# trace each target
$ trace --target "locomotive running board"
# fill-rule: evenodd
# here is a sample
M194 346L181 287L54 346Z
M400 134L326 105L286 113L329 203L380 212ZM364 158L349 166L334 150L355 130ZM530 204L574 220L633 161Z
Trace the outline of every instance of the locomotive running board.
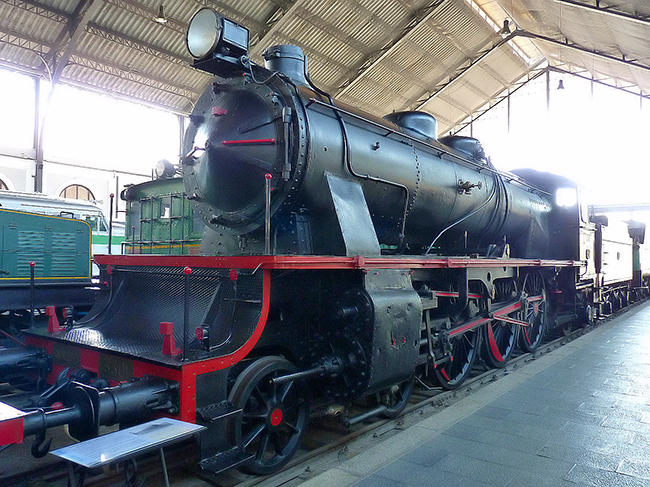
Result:
M216 475L237 467L252 459L256 455L247 453L240 447L236 446L226 451L216 454L215 456L204 459L199 462L201 469L211 474Z

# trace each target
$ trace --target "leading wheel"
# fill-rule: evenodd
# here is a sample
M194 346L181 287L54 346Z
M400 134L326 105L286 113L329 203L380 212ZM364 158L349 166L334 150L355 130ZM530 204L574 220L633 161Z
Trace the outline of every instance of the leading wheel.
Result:
M496 320L487 324L483 329L483 340L482 355L487 365L497 368L501 368L505 367L516 347L517 328L516 324ZM510 280L495 281L495 297L493 301L493 308L497 308L499 303L505 303L516 299L517 294L515 282Z
M242 408L243 412L240 418L230 426L230 437L248 453L253 454L254 458L248 461L242 469L250 473L264 475L278 471L286 465L297 450L307 426L308 418L308 407L298 382L291 381L277 385L270 379L297 372L297 368L286 359L276 356L268 356L256 360L241 373L234 384L229 396L229 401L237 408Z
M538 272L533 272L526 275L522 287L522 296L523 300L520 318L530 326L522 328L520 335L520 345L522 349L528 352L533 352L539 347L546 328L546 296L543 276Z

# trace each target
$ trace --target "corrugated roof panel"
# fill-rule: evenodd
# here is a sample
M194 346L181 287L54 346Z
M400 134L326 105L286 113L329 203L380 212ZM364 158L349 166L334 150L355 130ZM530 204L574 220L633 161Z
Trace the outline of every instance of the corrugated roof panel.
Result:
M501 87L507 87L519 79L527 70L524 64L519 57L514 54L507 45L503 45L498 49L490 52L483 62L474 69L481 69L490 73L490 75L498 79Z
M221 13L251 29L251 39L262 39L251 51L254 60L262 62L259 53L271 44L290 43L301 45L309 57L312 77L318 85L334 92L346 85L341 98L376 114L414 105L464 70L479 53L500 39L494 32L507 16L531 32L571 41L619 57L623 55L650 65L650 28L646 22L638 22L552 0L446 0L434 7L429 0L300 0L285 2L269 0L197 0L193 2L166 0L164 6L169 22L163 26L152 21L161 0L103 0L103 4L74 49L74 62L64 70L62 82L92 86L185 111L192 105L182 96L171 92L200 93L210 80L209 75L188 67L191 59L185 51L184 36L187 22L202 5L214 5ZM27 10L40 8L31 2L27 4L0 2L0 59L42 70L43 64L33 52L16 47L20 43L30 46L23 39L34 38L47 47L67 28L64 21L79 3L72 0L38 0L62 13L64 17L37 15ZM455 116L465 118L466 112L486 103L527 69L510 49L505 47L467 71L438 96L449 99L439 104L453 125ZM638 85L650 92L649 71L534 40L518 38L512 42L533 60L539 59L541 46L551 61L570 69L586 69ZM607 10L650 16L650 3L645 0L607 0ZM452 107L451 103L461 103L453 89L468 96L465 107ZM481 4L493 24L485 21L475 4ZM429 110L440 103L435 98L424 106ZM123 38L110 40L113 30ZM22 37L22 42L9 37L13 33ZM407 24L411 30L401 39Z
M204 2L219 11L220 8L229 7L229 9L222 12L224 16L232 15L237 18L231 19L246 25L249 20L260 24L265 23L272 14L281 7L277 2L266 0L242 0L240 1L224 1L217 4L214 2Z
M361 58L362 54L356 47L342 41L329 34L306 20L301 18L294 18L286 24L284 29L285 39L302 46L308 45L311 52L316 52L325 58L322 62L343 66L345 70L357 60Z
M373 48L377 48L382 46L389 42L392 37L393 31L398 27L391 27L387 29L383 29L373 22L358 23L357 26L351 33L351 37L355 42L355 44L366 47L363 51L368 52Z
M626 57L640 61L650 66L650 23L631 23L618 18L608 18L607 23L613 31L614 38L620 52L626 55Z
M414 76L422 80L422 83L429 86L433 83L441 79L445 76L445 67L435 60L430 57L419 56L415 56L411 59L404 59L399 63Z
M432 55L440 59L445 59L458 52L458 50L450 40L441 32L437 29L435 24L428 23L422 25L422 27L418 29L417 35L410 36L409 40L415 44L421 49L425 51L431 52Z
M33 51L15 46L0 41L0 61L6 62L8 66L17 68L22 67L27 68L28 71L38 70L42 69L43 65L42 61ZM0 34L0 40L2 37Z
M467 88L472 90L483 102L492 98L503 90L503 85L501 80L493 76L493 70L489 69L489 66L480 65L477 69L472 71L460 84L462 85L467 84ZM481 105L468 99L467 106L479 106Z
M400 97L395 95L373 79L364 78L363 80L353 86L350 91L340 98L341 101L365 110L378 116L382 116L390 111L397 110L403 104L404 100L400 100Z
M368 77L376 82L381 86L385 86L386 88L395 92L400 93L409 88L411 85L410 81L382 64L375 69L373 71Z
M438 133L441 134L447 132L454 124L456 120L462 120L469 116L471 112L460 109L455 102L450 101L446 98L436 98L425 111L432 114L438 120Z
M347 23L350 25L358 25L365 22L361 13L350 4L331 1L323 1L321 2L313 2L298 9L295 13L295 15L306 20L309 19L317 19L325 23L343 26Z
M439 30L452 39L455 44L463 46L463 49L467 51L476 51L486 44L490 40L486 37L494 33L488 27L482 19L475 17L473 11L469 8L465 2L447 2L432 21Z
M96 23L101 27L114 31L123 33L126 37L140 40L143 44L173 52L179 55L185 55L184 30L180 32L168 24L159 24L148 18L144 18L131 13L112 7L103 11L103 15L98 17Z
M486 96L492 90L490 89L492 81L488 76L487 79L475 80L471 81L481 81L481 83L474 83L468 80L454 86L454 90L450 90L441 95L447 102L451 103L465 113L470 113L479 107L485 104Z
M21 34L26 39L35 39L47 45L52 45L63 28L63 25L55 21L49 20L44 17L22 9L12 7L4 3L0 3L0 32L8 32L15 35Z
M384 2L378 2L374 0L357 0L358 5L373 13L373 15L380 18L387 23L394 25L402 22L403 19L411 14L411 9L418 8L422 6L425 2L412 2L418 5L411 5L407 6L398 1Z

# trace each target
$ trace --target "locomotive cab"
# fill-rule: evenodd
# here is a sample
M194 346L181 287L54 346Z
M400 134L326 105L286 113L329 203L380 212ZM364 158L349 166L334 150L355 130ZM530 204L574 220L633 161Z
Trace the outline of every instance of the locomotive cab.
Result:
M549 249L548 258L556 259L589 260L593 247L593 234L596 226L589 220L584 192L574 182L563 176L531 169L518 169L511 171L524 180L548 193L553 204L548 219L549 231L553 244Z

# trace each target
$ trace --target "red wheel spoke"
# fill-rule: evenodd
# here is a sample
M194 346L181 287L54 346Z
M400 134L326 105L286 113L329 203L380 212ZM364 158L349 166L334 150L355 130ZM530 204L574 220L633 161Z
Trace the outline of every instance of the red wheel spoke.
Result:
M495 338L493 327L492 325L488 325L487 327L489 343L490 349L494 358L498 361L503 362L503 355L499 349L498 345Z

